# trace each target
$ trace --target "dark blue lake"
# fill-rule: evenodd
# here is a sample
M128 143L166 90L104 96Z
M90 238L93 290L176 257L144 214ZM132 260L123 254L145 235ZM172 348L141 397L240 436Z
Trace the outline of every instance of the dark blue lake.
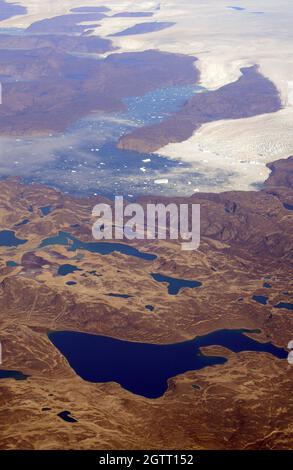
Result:
M267 305L268 299L266 296L258 295L254 295L252 298L254 301L262 305Z
M15 267L19 265L14 261L12 259L11 261L7 261L6 264L7 267Z
M0 231L0 246L4 246L11 247L21 245L27 242L27 240L17 238L15 235L15 232L10 230L4 230Z
M275 308L282 309L293 310L293 303L281 302L280 302L274 306Z
M267 283L266 281L263 285L264 288L270 289L272 287L271 284Z
M29 223L29 219L25 219L19 223L15 225L16 228L21 226L26 225Z
M52 209L52 206L51 205L47 205L47 206L40 207L40 210L43 216L45 216L49 215Z
M158 257L156 255L149 253L143 252L133 247L126 244L113 242L83 242L79 240L71 234L66 232L60 231L58 235L53 237L48 238L42 241L40 248L52 245L68 245L68 251L75 251L79 249L85 250L91 252L98 253L102 255L106 255L110 254L114 252L119 252L126 255L135 257L150 261L154 260Z
M154 311L154 306L150 304L146 304L148 305L145 305L145 309L151 311L151 312Z
M0 370L0 379L3 379L12 378L16 380L26 380L28 376L23 374L24 373L14 370Z
M59 417L63 420L70 423L74 423L79 422L76 419L71 416L71 412L66 410L63 411L57 414L58 418Z
M283 207L288 210L293 211L293 205L291 204L285 203L284 202Z
M249 337L244 333L256 333L257 331L241 329L243 330L219 330L203 336L198 337L193 340L175 344L159 345L126 341L102 336L76 332L66 331L53 332L48 335L51 341L66 358L77 374L86 381L99 383L110 382L116 382L130 392L149 398L157 398L163 395L167 389L167 383L168 379L184 372L201 369L205 367L223 364L228 360L224 357L212 356L205 356L200 351L200 347L217 345L225 347L234 352L249 351L267 352L280 359L287 359L287 351L277 347L270 343L261 343Z
M69 264L64 264L59 266L57 274L62 276L66 276L67 275L75 272L76 271L82 271L77 266Z
M127 299L132 297L131 295L127 294L112 293L108 293L107 296L116 298L120 298Z
M168 283L168 293L171 295L177 295L182 288L196 288L201 286L202 284L201 282L192 280L186 280L167 276L157 273L151 273L151 275L157 282Z

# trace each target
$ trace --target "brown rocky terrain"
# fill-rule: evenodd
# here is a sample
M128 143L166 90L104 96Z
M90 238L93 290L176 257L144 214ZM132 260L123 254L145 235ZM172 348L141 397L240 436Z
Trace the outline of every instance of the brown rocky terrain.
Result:
M12 50L15 52L21 50L25 50L27 55L32 54L32 50L37 49L51 48L58 52L81 53L90 53L101 54L115 49L109 39L101 38L97 36L85 36L42 34L27 35L23 36L0 34L0 44L1 54L8 54L11 50L9 58L12 66L16 67L15 61L16 57L19 61L19 55L14 58ZM15 69L12 68L10 74L14 77ZM25 69L25 64L21 66ZM36 74L34 78L38 78Z
M97 60L97 54L113 48L110 41L94 37L68 36L64 37L50 34L27 36L23 37L9 36L0 37L0 47L2 47L0 58L0 74L2 78L2 92L3 100L0 110L0 134L5 136L10 135L29 135L63 131L71 124L94 111L103 113L108 112L124 110L123 98L131 96L139 96L157 88L166 86L191 84L197 81L199 74L194 65L194 57L150 50L137 53L111 54L106 58ZM82 52L95 53L94 58L81 55Z
M1 230L13 230L17 238L27 242L14 246L0 246L0 327L3 350L2 370L17 370L29 376L26 380L0 379L0 448L5 449L106 449L140 448L231 449L287 449L292 447L292 365L265 353L253 352L233 353L221 347L204 348L204 354L219 354L229 359L225 364L183 374L170 380L168 390L163 397L153 400L132 394L115 383L93 384L80 379L47 337L50 330L68 330L95 333L122 339L162 344L182 341L223 328L245 328L262 330L257 336L258 341L269 341L284 348L293 337L293 311L273 307L279 302L292 302L290 280L292 276L292 211L285 206L292 203L293 157L270 164L272 173L263 190L256 192L234 192L194 195L188 201L201 203L201 244L198 251L184 252L176 241L135 241L130 243L142 252L155 253L157 258L151 261L115 252L104 256L81 248L70 252L70 244L40 246L44 239L57 235L60 230L68 232L80 240L91 243L92 209L99 199L76 199L40 185L23 185L20 180L11 178L0 182L0 212ZM201 281L203 285L197 289L184 289L176 296L169 296L165 284L156 282L151 276L152 272ZM58 275L58 268L65 263L76 265L79 270L65 276ZM69 410L77 423L66 423L57 416L63 410ZM268 305L261 305L253 300L253 295L267 295ZM129 298L110 297L108 293L129 294ZM139 202L162 201L168 199L150 198ZM144 308L149 303L155 307L153 313ZM51 210L45 214L41 208L49 206ZM69 286L68 279L77 283Z
M290 190L292 189L293 185L293 178L292 163L293 157L289 157L288 159L282 159L275 162L270 163L267 165L271 171L271 174L266 182L266 186L270 188L279 188L281 189L285 188L289 190L288 196L292 198L292 194L290 194Z

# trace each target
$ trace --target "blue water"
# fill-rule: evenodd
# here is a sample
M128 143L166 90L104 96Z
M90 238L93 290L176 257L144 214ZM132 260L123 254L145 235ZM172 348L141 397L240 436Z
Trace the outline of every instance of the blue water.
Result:
M293 211L293 205L286 203L285 204L284 202L283 207L288 210Z
M270 289L272 287L271 284L267 283L266 281L263 285L264 288Z
M268 299L266 296L259 295L255 295L251 298L253 298L253 300L262 305L267 305Z
M14 261L12 259L11 261L7 261L6 264L7 267L15 267L19 265Z
M131 296L132 295L126 294L111 293L107 294L107 296L116 298L120 298L127 299L133 297Z
M47 205L47 206L40 207L41 212L43 216L45 216L49 215L52 210L52 206L51 205Z
M150 304L146 305L145 304L145 309L151 311L151 312L154 311L154 306Z
M67 280L66 285L71 286L75 285L78 283L74 281L68 281Z
M66 410L57 414L57 416L61 418L63 420L70 423L74 423L79 422L76 419L71 416L71 412L70 412Z
M157 273L151 273L151 276L158 282L168 283L168 293L171 295L177 295L182 288L196 288L201 286L202 284L201 282L192 280L187 280L165 276L161 274Z
M29 219L25 219L19 223L15 225L15 227L19 227L25 225L29 223Z
M182 106L183 106L186 101L195 94L204 90L201 86L189 85L187 86L172 86L155 90L148 93L142 96L125 98L123 101L127 108L127 116L139 124L143 125L160 123L167 118Z
M22 380L26 380L28 376L23 374L24 373L14 370L0 370L0 379L2 379L13 378L13 379L21 381Z
M41 248L52 245L63 245L68 246L68 251L75 251L79 249L85 250L91 252L98 253L102 255L107 255L116 252L150 261L156 260L157 256L153 254L143 252L131 246L122 243L110 242L83 242L79 240L71 234L66 232L60 231L58 235L53 237L48 238L42 241L40 246Z
M76 271L82 271L77 266L69 264L64 264L59 266L57 274L62 276L66 276L67 275L75 272Z
M261 343L249 337L244 333L255 333L259 331L242 329L243 330L220 330L182 343L162 345L125 341L107 337L76 332L66 331L53 332L48 335L51 341L66 358L77 374L86 381L99 383L110 382L116 382L130 392L149 398L158 398L166 392L168 379L184 372L201 369L205 367L223 364L228 360L224 357L212 356L205 356L200 351L200 347L212 346L216 345L225 347L234 352L250 351L267 352L280 359L287 359L287 351L277 347L270 343Z
M273 307L275 308L282 309L293 310L293 303L279 302L278 304Z
M142 176L147 180L149 173L155 174L156 171L161 170L160 174L164 174L169 171L178 167L178 162L158 155L159 154L145 153L139 153L134 151L122 150L116 147L116 142L110 141L100 146L99 151L95 156L96 165L100 166L103 162L103 166L99 170L106 173L111 167L112 171L117 171L120 175L137 176L140 174L140 167L145 166L148 173ZM75 161L66 158L67 163L70 167ZM180 169L190 168L190 164L180 165ZM142 162L146 159L151 159L146 165ZM74 169L78 170L77 161ZM58 162L63 166L65 162ZM83 151L87 151L85 147Z
M116 194L123 195L159 194L169 192L177 194L183 190L187 195L193 191L187 184L197 186L199 182L208 177L198 171L189 163L176 160L172 160L158 154L147 153L142 154L117 148L117 142L121 136L139 127L158 123L167 118L183 105L192 95L204 91L201 87L193 85L178 87L163 87L139 97L124 98L124 103L126 108L124 112L101 116L89 116L73 124L67 132L61 142L53 135L50 139L49 148L55 142L56 158L28 175L26 170L25 182L41 182L78 195L89 194L102 194L109 198ZM31 142L23 138L22 143L18 143L17 151L21 154L23 145L25 150ZM159 178L168 178L169 184L163 186L153 183ZM218 175L219 181L227 176ZM15 144L13 148L15 153Z
M0 246L15 247L19 245L21 245L27 242L27 240L17 238L15 235L15 232L10 230L2 230L4 231L0 231Z

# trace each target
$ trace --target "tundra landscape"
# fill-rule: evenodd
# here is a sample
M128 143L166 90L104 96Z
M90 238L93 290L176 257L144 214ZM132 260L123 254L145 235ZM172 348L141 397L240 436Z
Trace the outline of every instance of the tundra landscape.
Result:
M2 95L0 115L0 450L139 450L143 449L236 450L292 450L293 380L288 346L293 338L292 259L293 211L292 4L287 0L245 0L233 6L223 0L161 1L43 0L0 1L0 78ZM147 239L145 225L141 237L101 240L93 238L93 209L98 203L113 207L115 195L146 209L148 205L200 204L200 244L197 250L183 251L179 239Z

